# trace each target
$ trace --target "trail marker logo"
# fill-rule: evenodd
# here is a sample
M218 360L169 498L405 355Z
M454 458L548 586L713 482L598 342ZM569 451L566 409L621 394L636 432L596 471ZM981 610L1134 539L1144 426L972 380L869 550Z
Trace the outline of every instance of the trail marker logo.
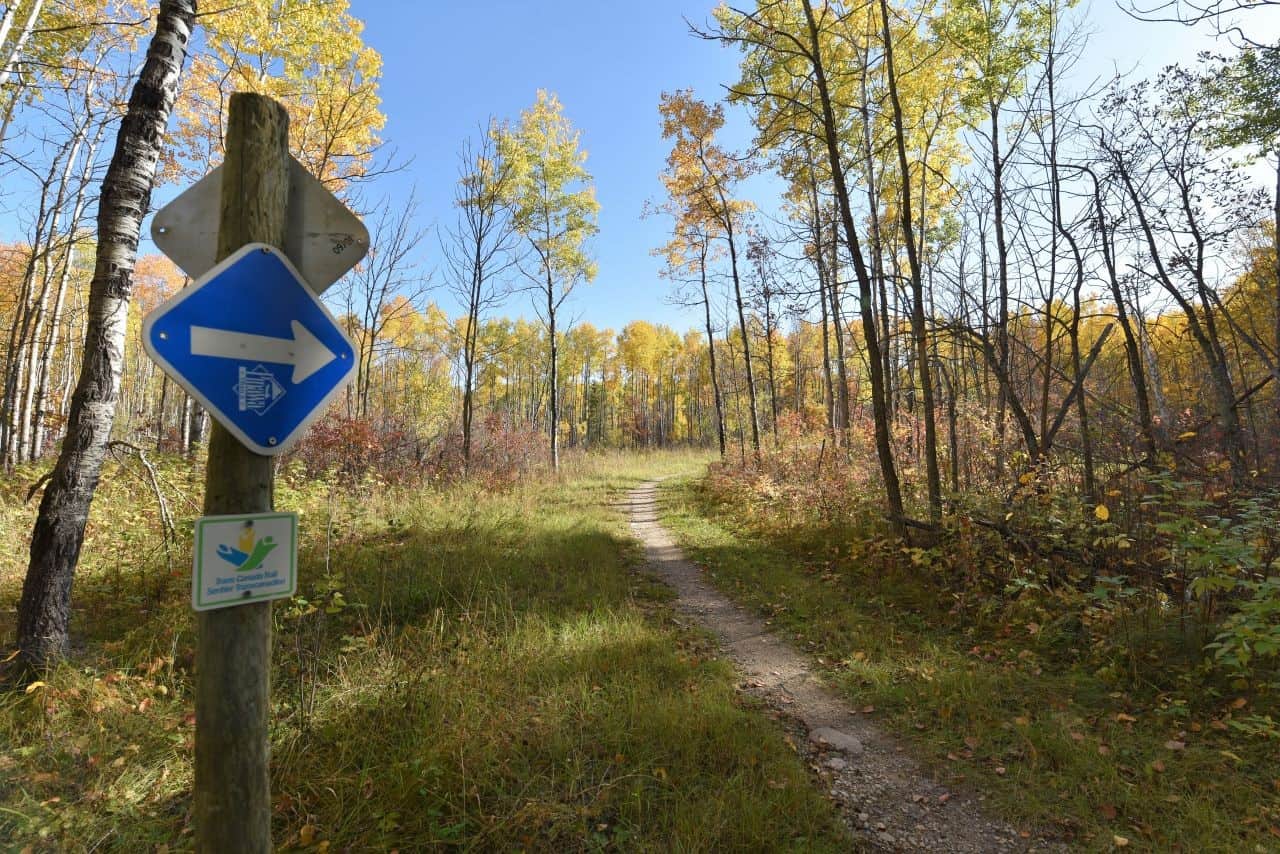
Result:
M258 601L290 597L296 592L297 538L297 515L293 513L262 513L230 516L209 516L197 520L193 572L192 604L195 610L207 610Z
M233 386L238 398L239 412L252 411L259 415L265 414L285 393L284 388L270 371L261 364L251 369L240 366L238 370L239 381Z

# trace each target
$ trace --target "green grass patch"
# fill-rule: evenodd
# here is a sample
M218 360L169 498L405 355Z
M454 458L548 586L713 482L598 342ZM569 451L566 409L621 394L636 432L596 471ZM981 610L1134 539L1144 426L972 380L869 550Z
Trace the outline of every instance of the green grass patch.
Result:
M570 458L564 471L494 495L467 486L402 495L375 485L356 495L282 473L276 505L301 512L300 596L275 606L272 738L273 838L281 850L847 850L851 842L778 726L736 693L731 668L713 657L708 638L677 628L664 604L670 594L631 570L640 558L617 502L644 478L697 470L706 460L695 454L611 455ZM168 547L178 555L171 571L153 529L126 521L134 514L149 525L148 495L114 468L94 509L93 542L76 584L75 659L43 676L35 687L19 686L0 693L0 840L37 851L190 849L193 619L189 611L189 532ZM198 466L167 459L161 467L174 500L181 485L197 495ZM0 576L0 600L15 602L22 579L14 559ZM130 532L138 559L116 562L116 540ZM0 639L12 643L12 607L5 607ZM4 514L22 518L11 482ZM195 510L179 502L186 530Z
M1124 684L1059 647L1070 634L1030 617L1013 622L975 619L973 609L958 608L905 550L871 568L852 557L850 547L868 532L744 521L742 509L718 504L692 475L666 482L660 494L662 518L683 546L724 592L755 609L814 656L830 682L858 706L915 746L917 755L945 779L984 791L993 809L1020 828L1042 827L1085 850L1112 850L1121 837L1129 850L1227 852L1280 850L1280 744L1272 732L1248 736L1234 724L1247 712L1267 716L1233 693L1202 696L1190 703L1151 684Z

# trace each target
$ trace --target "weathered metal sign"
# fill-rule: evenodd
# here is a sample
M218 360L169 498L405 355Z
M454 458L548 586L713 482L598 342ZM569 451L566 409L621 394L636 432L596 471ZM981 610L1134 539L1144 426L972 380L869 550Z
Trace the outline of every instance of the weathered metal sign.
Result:
M358 263L369 250L370 235L362 222L296 159L290 157L289 216L283 250L315 293L320 294ZM151 235L158 248L193 279L198 279L215 266L223 166L219 166L156 213L151 226Z

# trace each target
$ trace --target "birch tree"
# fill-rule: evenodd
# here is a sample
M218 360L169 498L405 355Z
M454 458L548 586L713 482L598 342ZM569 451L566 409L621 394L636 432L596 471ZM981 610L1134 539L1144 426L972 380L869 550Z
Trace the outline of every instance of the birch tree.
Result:
M534 307L546 329L548 340L548 411L550 461L553 469L558 469L559 455L558 313L576 285L593 280L597 266L586 250L586 241L598 232L597 219L599 207L586 165L587 154L579 146L580 133L571 126L556 95L539 89L535 103L522 114L518 125L499 135L501 156L511 164L513 172L509 198L516 230L527 240L531 263L522 267L535 294Z
M31 539L30 560L18 612L18 644L23 660L36 666L66 655L72 584L89 510L102 467L119 394L132 281L142 220L148 211L168 119L173 108L197 10L196 0L161 0L156 29L119 130L99 200L97 252L88 305L88 328L80 376L71 405L67 435L41 502Z

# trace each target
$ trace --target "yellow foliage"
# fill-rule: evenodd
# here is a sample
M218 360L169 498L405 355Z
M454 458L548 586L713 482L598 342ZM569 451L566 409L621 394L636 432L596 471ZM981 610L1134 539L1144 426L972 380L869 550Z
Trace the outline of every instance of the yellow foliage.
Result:
M222 159L225 118L230 95L235 92L255 92L280 100L290 115L290 151L334 191L365 173L385 122L378 91L382 68L381 56L362 41L363 23L349 14L346 0L244 0L202 19L205 45L193 51L171 133L172 148L165 156L168 177L198 177Z

